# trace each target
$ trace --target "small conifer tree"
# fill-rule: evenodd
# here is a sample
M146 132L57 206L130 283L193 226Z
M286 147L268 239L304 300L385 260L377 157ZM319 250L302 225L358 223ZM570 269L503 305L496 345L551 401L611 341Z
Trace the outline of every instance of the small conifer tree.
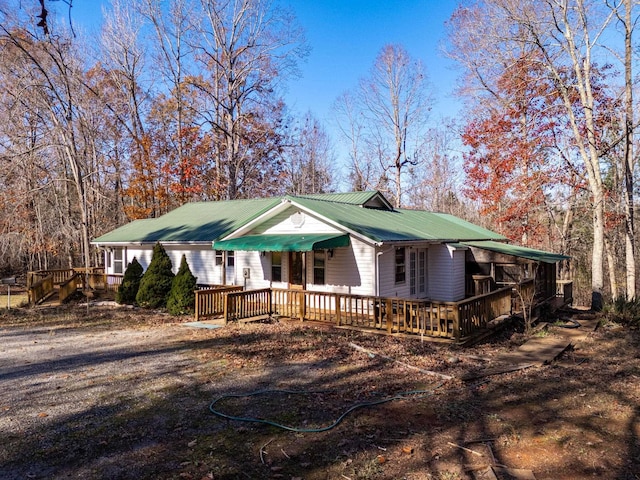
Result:
M116 302L120 304L134 304L136 300L136 296L138 291L143 273L143 268L135 257L134 257L127 267L123 277L122 284L120 285L116 294Z
M172 269L172 263L170 258L162 245L158 242L154 247L151 261L146 271L143 275L140 284L136 297L137 304L143 307L150 308L160 308L165 307L168 295L169 294L174 276Z
M195 305L195 292L197 279L193 275L190 269L184 254L183 254L179 270L173 280L171 290L167 302L167 308L170 314L175 315L180 315L189 313L193 313Z

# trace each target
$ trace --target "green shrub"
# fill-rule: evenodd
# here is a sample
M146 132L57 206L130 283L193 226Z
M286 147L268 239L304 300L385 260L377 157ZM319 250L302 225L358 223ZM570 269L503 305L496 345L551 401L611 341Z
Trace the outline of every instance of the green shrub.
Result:
M174 275L172 269L172 263L163 246L159 242L154 246L151 263L142 277L136 298L137 304L143 307L150 308L161 308L166 306L167 298L171 288Z
M174 278L172 283L172 287L167 302L167 310L173 315L180 315L194 312L195 302L196 277L193 276L186 259L185 255L183 255L181 261L180 267L178 272Z
M120 304L134 304L136 300L136 296L139 289L140 283L143 273L143 269L142 267L135 257L134 257L132 261L128 266L124 274L122 284L120 285L116 294L116 302Z

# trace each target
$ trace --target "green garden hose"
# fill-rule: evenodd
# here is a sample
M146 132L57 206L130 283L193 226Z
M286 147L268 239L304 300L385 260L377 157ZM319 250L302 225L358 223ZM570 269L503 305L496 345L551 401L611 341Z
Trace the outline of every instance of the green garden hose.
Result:
M286 430L295 432L308 433L324 432L334 428L350 413L359 408L374 406L396 400L410 398L421 398L432 395L434 391L441 387L446 382L443 382L428 390L418 390L403 392L377 400L359 403L351 406L344 412L331 424L325 427L313 428L301 428L284 425L270 420L248 417L241 417L229 415L216 410L214 406L220 401L227 398L242 398L259 395L272 394L285 394L304 395L316 393L326 393L326 391L305 391L283 390L261 390L243 394L229 394L223 395L215 399L209 406L209 410L214 414L220 417L236 421L260 423L269 425Z

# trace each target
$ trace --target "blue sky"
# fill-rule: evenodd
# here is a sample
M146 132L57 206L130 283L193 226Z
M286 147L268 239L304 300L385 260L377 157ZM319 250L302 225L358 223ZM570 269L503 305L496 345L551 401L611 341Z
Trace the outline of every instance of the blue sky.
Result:
M450 0L292 0L288 3L293 7L301 24L306 32L307 39L312 49L307 61L302 66L303 78L291 83L288 96L290 104L302 113L309 109L321 120L327 120L330 116L330 107L339 95L357 85L359 79L367 74L381 48L388 43L402 44L411 56L422 61L428 73L436 101L432 117L435 121L441 116L454 116L458 107L452 96L456 75L450 61L441 54L440 44L444 37L444 24L453 12L457 2Z

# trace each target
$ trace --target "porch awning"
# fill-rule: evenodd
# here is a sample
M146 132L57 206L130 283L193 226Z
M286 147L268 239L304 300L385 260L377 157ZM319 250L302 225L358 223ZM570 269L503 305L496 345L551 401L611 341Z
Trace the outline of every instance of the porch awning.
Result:
M493 241L467 241L462 244L504 254L524 258L529 260L547 263L556 263L561 261L570 259L571 257L530 248L504 243Z
M226 240L215 241L212 247L216 250L235 251L308 251L329 249L350 246L349 234L265 234L263 235L252 235Z

